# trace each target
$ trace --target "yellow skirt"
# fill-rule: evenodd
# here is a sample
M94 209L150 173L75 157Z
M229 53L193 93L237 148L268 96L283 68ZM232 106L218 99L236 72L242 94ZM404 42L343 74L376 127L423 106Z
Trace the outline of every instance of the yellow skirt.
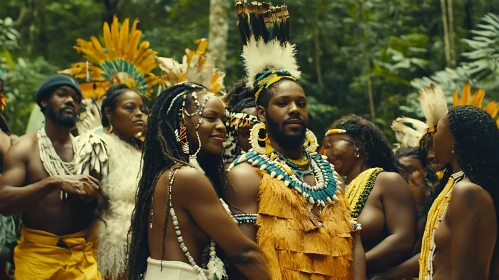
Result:
M14 276L14 280L32 280L39 279L64 280L68 279L81 280L100 280L101 276L97 264L94 243L86 239L89 235L87 230L72 234L59 236L46 232L23 227L21 230L21 237L14 251L14 262L16 266Z

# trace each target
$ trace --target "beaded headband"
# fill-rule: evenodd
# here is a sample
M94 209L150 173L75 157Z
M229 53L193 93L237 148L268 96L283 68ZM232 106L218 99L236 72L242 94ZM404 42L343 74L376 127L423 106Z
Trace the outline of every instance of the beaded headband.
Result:
M256 89L255 98L255 102L257 101L260 94L264 89L267 89L274 84L283 79L289 79L296 82L296 78L291 75L289 71L282 69L280 70L268 70L257 78L254 88Z

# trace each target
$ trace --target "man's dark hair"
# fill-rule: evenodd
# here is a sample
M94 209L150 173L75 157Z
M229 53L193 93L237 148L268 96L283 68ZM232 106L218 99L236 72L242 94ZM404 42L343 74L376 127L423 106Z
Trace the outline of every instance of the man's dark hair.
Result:
M113 112L116 108L117 102L120 95L126 92L131 91L135 92L141 96L142 99L142 96L137 91L128 87L128 86L124 84L120 84L118 85L114 85L109 88L105 93L105 97L101 106L102 124L105 127L109 127L110 124L109 121L105 115L105 109L108 108L112 110Z
M182 148L176 139L175 132L180 126L178 114L182 107L183 98L179 97L174 102L174 98L182 94L187 94L185 106L189 108L193 103L191 96L194 92L208 90L200 85L189 83L181 83L169 88L161 93L155 103L148 119L148 128L146 133L142 156L142 174L137 191L136 204L132 217L131 225L128 237L129 241L128 262L128 279L133 280L140 279L140 275L145 272L147 265L147 259L150 255L148 244L148 238L149 216L156 184L163 173L176 164L188 166L189 156L183 153ZM225 190L226 176L223 168L222 155L207 159L199 157L199 163L210 180L220 198L225 198ZM169 214L166 214L163 230L162 247L164 253L164 242ZM193 143L193 139L189 139L189 143Z
M368 166L373 168L377 167L381 168L385 171L398 173L407 178L405 170L401 164L398 161L394 154L388 141L382 131L375 125L371 122L358 116L353 114L349 114L341 118L333 123L332 128L341 129L346 130L346 134L350 136L363 155Z

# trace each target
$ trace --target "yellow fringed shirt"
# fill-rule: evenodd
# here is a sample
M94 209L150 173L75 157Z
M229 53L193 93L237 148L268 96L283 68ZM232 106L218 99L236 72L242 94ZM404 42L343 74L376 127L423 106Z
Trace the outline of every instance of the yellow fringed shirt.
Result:
M285 186L283 182L270 176L267 172L259 171L262 178L259 193L259 213L256 223L258 228L257 237L257 242L264 254L273 280L316 279L352 279L353 245L351 234L352 229L349 211L341 196L339 202L325 207L320 213L321 227L317 218L312 214L306 201L297 191Z

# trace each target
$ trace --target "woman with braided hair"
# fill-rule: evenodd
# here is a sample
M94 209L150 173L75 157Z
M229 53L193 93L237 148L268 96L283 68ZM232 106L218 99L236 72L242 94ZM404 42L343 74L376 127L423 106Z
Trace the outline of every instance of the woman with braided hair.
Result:
M222 161L222 146L226 130L224 125L225 117L225 109L221 100L203 86L193 83L185 82L173 86L162 93L156 101L149 118L143 151L143 165L129 237L128 280L144 279L148 280L163 279L222 279L225 275L223 264L216 254L216 243L238 270L249 279L269 279L267 268L262 254L257 245L249 240L238 228L236 223L227 212L228 208L220 199L225 199L224 185L226 181ZM205 249L209 250L207 266L203 258Z
M444 189L435 200L429 212L419 261L420 267L419 279L499 279L497 257L497 217L499 201L499 192L497 186L499 178L499 164L497 160L499 156L499 131L493 118L485 111L479 108L471 106L459 106L451 108L439 121L434 139L434 146L435 158L437 162L450 166L453 173Z
M415 199L407 182L401 174L403 170L381 130L372 123L355 115L347 115L336 121L327 133L323 144L328 161L334 165L337 172L341 175L346 177L346 189L345 198L353 218L362 224L361 238L366 252L366 263L368 279L381 272L385 271L409 258L414 247L416 231L416 212Z

